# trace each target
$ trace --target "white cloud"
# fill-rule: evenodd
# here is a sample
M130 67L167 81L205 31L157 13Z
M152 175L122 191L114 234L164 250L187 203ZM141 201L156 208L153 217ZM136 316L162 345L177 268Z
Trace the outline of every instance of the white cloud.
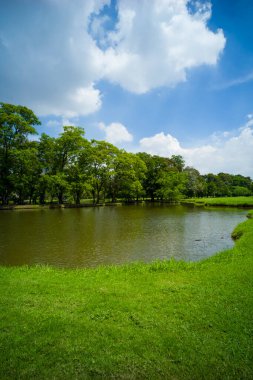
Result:
M48 114L52 114L58 116L62 115L67 118L71 118L76 117L79 115L86 115L94 112L100 109L101 105L101 95L99 90L94 88L94 84L88 85L90 86L76 88L73 93L69 93L65 95L65 99L60 98L55 100L54 104L46 104L42 102L36 105L34 109L36 111L43 116Z
M108 1L98 0L85 1L81 0L46 0L35 6L33 0L28 0L22 4L22 17L14 8L17 0L13 0L12 4L3 8L1 17L8 19L11 13L12 22L1 27L2 40L6 40L5 48L0 45L1 60L0 65L0 97L6 101L13 103L23 104L33 109L39 116L48 115L71 117L78 115L86 115L97 111L101 105L101 94L94 84L101 76L102 53L91 36L87 33L90 15L95 12L99 12Z
M182 149L179 142L176 138L169 134L165 135L163 131L151 137L142 138L140 141L140 149L146 151L146 152L154 155L155 154L162 156L169 156L173 154L182 154Z
M160 86L174 86L178 83L186 80L186 74L188 69L204 64L215 65L225 45L225 38L221 29L215 33L208 29L207 22L211 15L211 8L209 3L202 4L198 2L195 3L195 13L191 13L187 7L188 0L144 0L140 1L130 0L118 0L118 12L119 20L115 31L108 33L107 37L108 47L104 54L104 77L120 85L124 88L134 93L143 93Z
M225 45L225 39L222 30L215 32L208 29L207 22L211 15L210 2L195 2L194 12L187 8L188 0L117 0L118 20L109 20L105 10L111 0L45 0L34 6L34 0L23 2L21 15L14 11L17 0L13 1L1 10L1 17L8 20L11 14L12 22L2 24L0 42L0 84L0 97L5 101L27 105L39 115L63 115L67 117L89 114L98 111L101 106L101 94L95 86L101 79L113 82L134 93L143 93L160 86L173 86L186 79L187 69L204 64L215 64Z
M220 140L216 135L216 141L210 138L212 142L211 144L203 145L197 147L187 148L182 147L181 143L174 137L169 134L166 135L162 132L151 137L147 137L140 140L139 147L139 151L144 151L148 153L163 156L182 155L186 161L186 165L195 167L197 169L203 174L210 172L214 173L225 172L235 174L239 173L253 178L253 119L250 119L245 125L238 130L236 136L227 135L225 132Z
M124 142L130 142L133 140L133 136L131 135L127 129L123 124L114 122L107 126L103 123L99 123L99 127L104 133L105 131L105 140L113 144L120 144Z

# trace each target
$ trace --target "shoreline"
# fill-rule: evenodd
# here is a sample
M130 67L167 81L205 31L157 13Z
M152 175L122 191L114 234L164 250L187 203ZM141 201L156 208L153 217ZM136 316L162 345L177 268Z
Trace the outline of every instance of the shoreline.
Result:
M104 207L114 207L126 205L152 204L155 205L159 204L162 205L180 205L192 207L236 207L245 209L249 209L253 208L253 195L248 197L238 197L216 198L205 198L185 199L174 203L166 201L158 201L152 202L149 200L129 202L102 202L97 204L89 203L84 203L76 205L71 203L59 204L55 204L35 205L31 204L21 205L12 205L0 206L0 211L19 210L35 210L52 209L71 208Z

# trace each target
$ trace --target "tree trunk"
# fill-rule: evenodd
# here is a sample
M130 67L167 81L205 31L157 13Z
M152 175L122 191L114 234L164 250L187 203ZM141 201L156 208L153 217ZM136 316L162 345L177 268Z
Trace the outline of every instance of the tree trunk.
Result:
M58 193L58 202L59 204L63 204L63 192L62 191Z
M95 204L95 190L92 190L92 192L93 204Z
M76 198L75 201L76 205L80 205L80 194L76 194Z

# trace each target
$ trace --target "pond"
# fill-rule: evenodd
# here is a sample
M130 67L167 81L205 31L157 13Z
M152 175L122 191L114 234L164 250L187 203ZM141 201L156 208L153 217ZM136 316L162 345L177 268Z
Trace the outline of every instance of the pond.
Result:
M26 264L30 265L39 264L46 264L59 267L94 267L107 264L120 264L137 261L148 262L158 259L168 259L172 257L189 261L195 261L210 256L216 252L233 246L233 242L230 236L232 231L237 224L245 220L246 210L221 208L215 209L191 208L184 206L142 205L135 206L97 207L74 209L50 209L6 211L0 211L0 264L9 266Z

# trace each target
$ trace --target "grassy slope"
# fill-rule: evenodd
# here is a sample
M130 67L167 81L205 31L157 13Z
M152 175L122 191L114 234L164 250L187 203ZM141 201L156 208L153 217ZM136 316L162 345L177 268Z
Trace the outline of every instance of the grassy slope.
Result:
M252 319L253 313L253 219L250 219L235 229L235 236L241 236L232 250L226 251L200 263L157 262L149 265L137 264L120 267L108 267L91 270L59 270L43 267L0 268L0 350L1 354L0 367L0 379L86 379L93 378L160 379L253 379Z
M181 202L184 203L193 203L197 205L216 206L224 206L245 207L249 207L253 206L253 196L247 197L244 196L240 197L230 197L210 198L200 198L186 199Z

